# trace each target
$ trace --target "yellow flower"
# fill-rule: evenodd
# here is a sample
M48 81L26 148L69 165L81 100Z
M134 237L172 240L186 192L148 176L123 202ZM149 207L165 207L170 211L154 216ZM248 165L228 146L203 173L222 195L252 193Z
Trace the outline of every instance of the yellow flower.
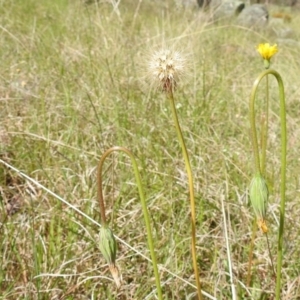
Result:
M269 43L264 43L266 44L260 44L257 46L257 50L262 57L264 59L269 61L273 55L274 55L278 52L277 45L278 44L274 44L272 47Z
M184 69L185 64L185 60L182 56L180 52L167 49L163 49L159 51L155 51L149 63L149 68L150 74L158 83L164 91L170 91L175 88L180 76Z

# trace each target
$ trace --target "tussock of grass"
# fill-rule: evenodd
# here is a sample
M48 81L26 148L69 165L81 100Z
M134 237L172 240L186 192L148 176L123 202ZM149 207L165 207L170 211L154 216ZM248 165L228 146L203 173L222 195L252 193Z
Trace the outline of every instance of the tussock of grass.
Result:
M114 145L127 147L137 155L153 225L165 299L188 299L195 291L193 273L190 256L190 226L186 176L168 105L160 92L148 89L141 66L148 66L144 54L164 43L187 51L191 62L190 74L177 91L178 112L191 160L194 175L197 206L197 247L203 290L219 299L229 299L231 294L220 197L225 198L225 208L228 219L228 231L234 277L239 299L258 299L262 292L267 294L266 299L272 299L275 284L270 275L270 261L264 236L256 237L252 287L245 288L253 215L247 204L246 191L253 167L251 150L248 115L248 100L253 81L263 68L254 46L263 41L276 41L269 32L256 32L227 24L209 24L198 11L178 10L171 1L153 3L142 1L138 9L131 1L120 1L119 13L113 11L111 3L98 3L86 5L79 1L37 1L27 0L20 2L4 1L0 8L2 19L0 30L1 53L0 88L0 158L32 178L79 209L95 221L99 222L99 210L96 198L96 165L103 151ZM115 288L107 267L97 247L98 226L77 213L59 200L1 163L0 174L1 223L0 288L3 299L127 299L154 299L155 284L150 262L123 243L119 243L118 263L123 274L124 284L118 292ZM279 51L272 64L281 74L285 83L288 117L287 213L283 275L283 299L296 299L300 296L299 284L300 226L297 222L299 214L299 109L299 68L298 49L279 43ZM115 234L145 256L149 256L137 190L128 160L117 154L106 165L104 191L106 198L108 219ZM279 194L279 107L276 90L271 95L271 117L267 178L271 191L269 219L271 251L276 255L276 243ZM293 12L292 26L298 36L297 12Z

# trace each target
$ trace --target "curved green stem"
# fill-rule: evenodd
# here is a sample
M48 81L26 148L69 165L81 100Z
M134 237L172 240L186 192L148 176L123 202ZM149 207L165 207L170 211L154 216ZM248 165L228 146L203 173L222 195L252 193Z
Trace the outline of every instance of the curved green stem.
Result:
M261 165L261 170L263 175L265 175L266 163L266 154L267 144L268 132L269 112L269 84L268 75L266 75L266 99L265 116L265 120L262 121L262 146Z
M254 106L255 102L255 98L258 85L261 79L258 78L254 83L250 98L250 104L249 108L250 114L251 134L253 150L254 155L255 169L255 173L257 174L261 174L261 169L259 152L257 134L256 127L255 114L255 110Z
M192 234L191 239L192 241L191 246L193 265L196 283L198 295L198 300L202 300L201 287L200 279L197 265L196 248L196 214L195 205L194 188L192 172L189 158L188 154L182 133L179 123L175 105L175 103L172 89L169 89L168 94L170 101L172 112L173 117L178 137L181 146L187 172L189 185L190 202L191 210L191 220Z
M286 147L287 142L286 133L286 117L285 98L283 82L281 77L279 73L273 70L266 70L259 75L255 82L251 93L250 102L250 116L251 124L252 138L255 160L255 166L257 172L261 172L261 167L259 157L257 138L255 123L254 102L258 86L260 82L263 78L269 74L271 74L276 78L278 85L279 90L280 106L281 133L281 182L280 193L281 197L280 204L280 221L278 239L277 267L276 282L276 300L280 300L281 284L281 271L282 267L283 247L283 235L284 231L285 211L285 201L286 179Z
M106 226L105 205L104 206L102 183L102 172L103 164L108 155L115 151L123 152L129 156L131 160L138 188L140 198L142 206L145 223L146 224L148 245L150 251L153 267L155 277L158 296L158 299L162 300L162 292L159 274L158 271L156 255L154 250L154 246L151 228L149 214L147 208L144 192L142 185L140 174L138 168L138 166L133 154L126 148L122 147L115 146L107 150L102 156L99 162L97 172L97 180L98 186L97 193L100 207L101 215L101 222L102 226Z

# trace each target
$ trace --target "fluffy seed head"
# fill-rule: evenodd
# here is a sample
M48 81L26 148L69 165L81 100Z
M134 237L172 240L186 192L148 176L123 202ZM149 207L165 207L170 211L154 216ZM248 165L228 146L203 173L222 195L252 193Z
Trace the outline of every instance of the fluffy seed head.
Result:
M162 49L154 52L151 59L149 63L149 68L150 74L164 91L172 91L176 86L180 77L184 71L185 61L180 52L167 49Z

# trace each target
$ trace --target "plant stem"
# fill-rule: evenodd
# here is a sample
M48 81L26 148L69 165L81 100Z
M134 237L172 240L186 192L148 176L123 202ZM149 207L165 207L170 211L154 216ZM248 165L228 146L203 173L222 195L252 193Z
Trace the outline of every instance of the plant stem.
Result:
M254 107L256 92L258 86L259 80L258 82L258 78L254 83L251 94L250 99L250 104L249 108L250 114L251 134L252 140L254 159L255 165L255 174L261 174L260 158L258 144L256 127L255 116L255 109Z
M261 73L255 82L251 93L250 102L250 107L252 135L253 145L254 150L256 171L260 171L260 167L258 149L256 132L255 127L254 101L255 99L257 88L259 84L263 77L267 76L268 74L272 74L276 78L278 85L279 90L280 106L281 137L281 169L280 204L280 219L278 239L277 265L276 284L276 300L280 300L281 284L281 271L282 267L283 247L283 235L284 231L285 211L285 202L286 180L286 147L287 142L286 133L286 117L285 98L283 82L281 77L279 73L273 70L269 69Z
M103 197L102 180L102 168L106 157L110 152L106 155L104 154L108 151L106 151L102 156L99 162L97 170L97 197L99 202L101 219L101 224L103 227L107 226L106 221L106 217L105 206Z
M222 211L223 219L224 233L226 245L227 256L228 266L228 270L230 278L230 282L232 295L232 300L236 300L237 299L236 292L233 275L231 258L230 249L230 245L228 235L227 223L225 210L224 203L224 197L222 194L221 197ZM230 220L227 221L230 223Z
M253 257L253 254L254 242L257 230L257 224L256 220L254 220L252 230L251 240L249 252L248 266L247 281L247 286L250 287L251 281L251 269Z
M98 187L97 192L100 208L101 216L101 225L106 227L105 204L104 206L102 183L102 169L104 162L108 155L115 151L123 152L129 156L131 160L134 171L135 176L141 202L142 206L143 213L146 226L148 246L150 251L153 267L155 277L158 296L158 300L162 300L162 292L159 274L158 271L156 255L154 250L154 246L151 228L149 214L147 208L144 192L142 185L141 179L137 163L134 156L127 148L115 146L105 151L100 160L98 165L97 174L97 183Z
M187 172L189 185L190 202L191 212L191 228L192 226L191 246L193 265L196 283L198 295L198 300L202 300L201 287L200 279L197 265L196 248L196 214L195 205L194 188L192 172L189 158L188 154L182 133L177 114L175 104L173 93L172 89L168 89L168 97L170 101L172 112L173 117L179 141L181 146Z
M266 238L268 250L270 258L272 257L272 256L269 240L267 232L265 235L266 235ZM271 261L271 265L273 273L274 279L276 278L276 274L275 269L272 258Z
M269 84L268 75L266 75L266 100L265 115L265 119L262 123L262 148L261 163L261 167L262 175L265 176L266 164L266 154L267 144L268 132L269 112Z

